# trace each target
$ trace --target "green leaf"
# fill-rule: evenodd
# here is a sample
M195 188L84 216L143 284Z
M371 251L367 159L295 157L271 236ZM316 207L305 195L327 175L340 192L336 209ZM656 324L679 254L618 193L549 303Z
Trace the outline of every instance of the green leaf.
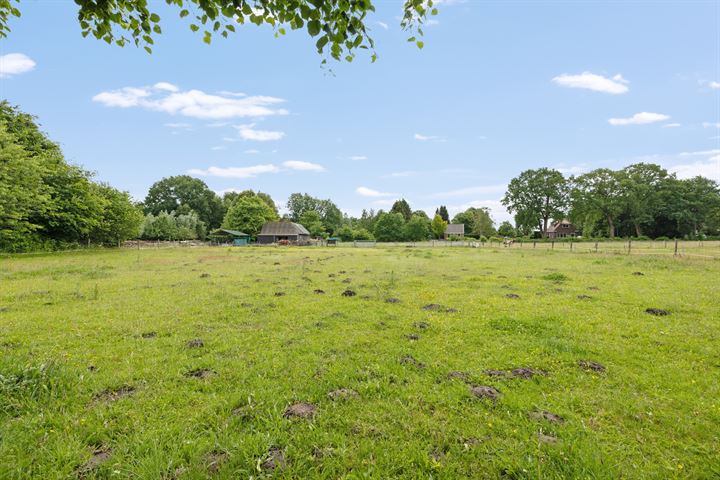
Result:
M209 45L211 43L212 37L211 33L209 31L205 31L203 39L203 42Z
M192 24L191 23L190 28L193 32L197 32L199 30L199 26L194 24Z
M412 36L414 37L411 37L406 41L410 42L414 42L416 41L416 37Z
M419 49L423 49L424 45L424 42L422 41L417 41L416 44Z
M179 16L180 14L180 18L183 18L189 15L189 11L186 9L182 10L181 9Z
M316 46L319 53L322 53L323 49L328 42L329 40L327 36L323 36L317 41Z
M152 50L151 47L147 46L144 46L145 51L149 54L152 54Z
M320 32L321 26L319 21L315 20L310 20L307 24L308 33L312 36L317 36Z
M160 20L160 18L158 14L154 13L153 12L150 16L150 21L154 23L158 23Z

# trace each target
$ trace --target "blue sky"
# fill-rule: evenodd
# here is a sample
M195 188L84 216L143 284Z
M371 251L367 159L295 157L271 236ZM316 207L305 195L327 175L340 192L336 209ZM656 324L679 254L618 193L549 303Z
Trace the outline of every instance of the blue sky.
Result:
M162 177L188 173L203 179L214 191L253 189L269 192L279 204L295 191L332 199L345 211L356 216L364 208L386 208L398 197L405 197L414 209L433 210L444 203L453 214L469 206L489 206L498 222L509 217L499 204L507 182L524 169L550 166L571 174L599 167L619 168L639 160L658 163L684 176L703 174L720 181L720 2L482 2L470 0L442 2L439 14L427 28L422 52L409 43L399 27L400 1L376 2L377 12L369 18L380 59L372 65L361 53L352 64L333 64L334 76L322 69L312 41L305 32L291 32L276 40L270 27L245 26L227 40L217 37L209 47L161 1L154 2L162 19L163 35L157 37L153 55L132 47L118 48L80 35L74 3L55 1L21 2L22 18L12 20L10 37L0 41L0 97L37 116L50 137L60 142L68 159L98 173L97 177L142 199L151 184Z

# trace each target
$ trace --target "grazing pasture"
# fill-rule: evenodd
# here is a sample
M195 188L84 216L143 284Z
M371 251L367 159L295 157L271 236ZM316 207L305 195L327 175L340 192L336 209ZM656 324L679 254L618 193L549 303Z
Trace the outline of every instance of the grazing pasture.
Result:
M718 478L720 472L720 261L638 255L633 256L522 248L272 248L268 247L93 251L0 259L0 478L369 478Z

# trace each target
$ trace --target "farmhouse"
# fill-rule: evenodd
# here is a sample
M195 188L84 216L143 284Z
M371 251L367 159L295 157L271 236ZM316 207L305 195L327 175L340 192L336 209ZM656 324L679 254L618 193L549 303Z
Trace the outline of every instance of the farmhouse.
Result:
M459 236L464 237L465 230L465 226L462 222L461 224L448 224L445 231L444 235L444 239L447 240L451 237Z
M269 244L276 243L282 240L301 245L308 242L310 238L310 234L306 228L300 224L287 221L274 221L266 223L262 228L261 231L257 236L257 244Z
M576 236L576 229L574 225L567 219L563 219L562 221L556 221L551 224L548 228L546 234L546 238L557 238L572 237Z

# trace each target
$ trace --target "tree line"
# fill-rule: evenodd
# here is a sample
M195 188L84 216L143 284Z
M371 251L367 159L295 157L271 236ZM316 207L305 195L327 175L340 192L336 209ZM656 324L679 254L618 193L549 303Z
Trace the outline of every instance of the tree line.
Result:
M133 202L129 194L93 179L93 174L66 161L59 147L40 130L34 118L1 101L0 106L0 251L14 252L63 249L84 245L117 245L128 239L165 240L205 239L217 228L241 230L254 238L266 222L281 219L278 207L269 194L259 191L226 192L220 197L201 180L185 175L166 177L153 184L142 202ZM396 200L389 211L363 210L359 218L345 215L332 200L316 198L306 193L294 193L289 196L282 218L304 225L313 237L337 237L343 240L418 241L443 237L448 223L463 224L465 235L481 239L496 236L544 236L553 221L569 218L586 237L620 236L693 238L720 234L720 190L717 183L706 178L678 179L658 165L637 163L620 170L598 169L582 175L565 178L560 171L546 168L527 170L511 181L502 202L515 217L515 225L505 221L496 228L488 208L469 208L450 219L447 208L440 205L431 219L423 210L413 210L405 199Z
M694 238L720 235L720 189L715 181L699 176L688 179L679 179L657 164L636 163L619 170L600 168L585 174L565 178L561 172L547 168L526 170L510 182L502 202L514 216L519 235L530 235L534 232L541 236L546 236L552 221L569 218L585 237Z

